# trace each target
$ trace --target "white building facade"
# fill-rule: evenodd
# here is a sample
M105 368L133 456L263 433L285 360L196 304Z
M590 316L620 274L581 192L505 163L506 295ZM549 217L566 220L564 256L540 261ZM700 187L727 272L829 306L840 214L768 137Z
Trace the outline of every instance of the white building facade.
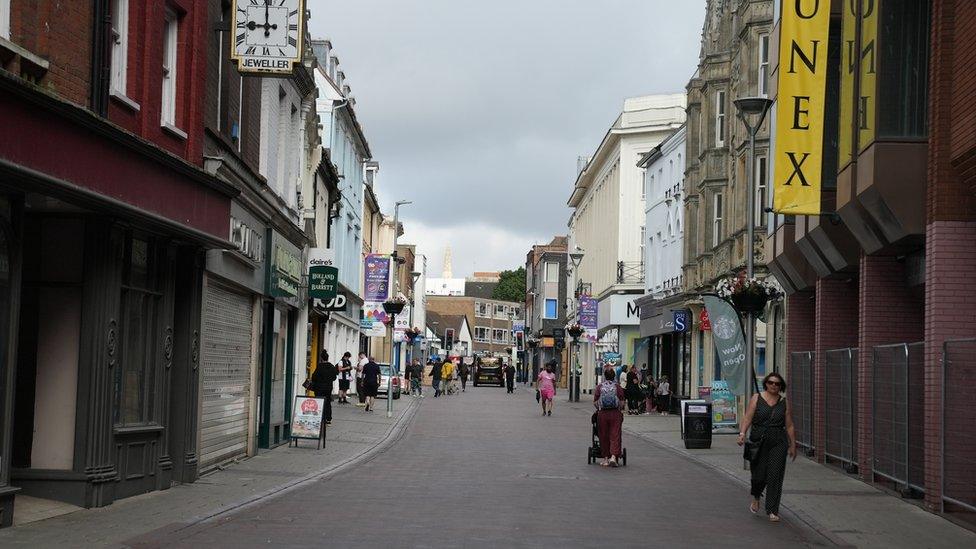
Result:
M660 144L644 156L637 166L644 170L645 201L644 246L645 295L636 301L641 311L640 336L647 351L646 359L638 360L638 367L646 364L656 379L666 375L677 395L688 396L684 390L690 389L690 342L691 312L684 308L682 288L684 207L683 195L687 127L682 125Z
M619 352L623 363L641 365L642 350L639 332L639 318L633 300L643 295L645 288L644 263L645 189L642 169L637 166L642 157L663 141L685 122L686 94L670 94L637 97L625 100L623 110L611 126L597 149L578 176L568 203L573 210L569 220L569 252L584 254L581 264L574 270L570 283L575 298L568 298L569 320L576 319L578 298L582 294L592 295L599 301L598 326L599 342L581 345L582 389L592 390L598 371L598 353Z

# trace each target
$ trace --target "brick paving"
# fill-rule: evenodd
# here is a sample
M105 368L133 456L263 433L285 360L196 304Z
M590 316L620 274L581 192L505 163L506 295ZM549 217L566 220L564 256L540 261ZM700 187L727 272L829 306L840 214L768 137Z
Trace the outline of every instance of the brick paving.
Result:
M66 548L133 546L127 541L153 532L149 537L159 537L164 532L176 532L197 522L212 518L301 485L323 475L335 474L340 484L346 469L395 440L414 412L417 402L410 398L401 398L396 405L396 416L391 420L385 417L385 400L379 400L378 411L368 415L354 405L334 406L334 421L329 430L325 447L318 451L311 441L301 441L299 448L284 446L257 455L200 478L197 482L118 501L104 508L85 510L0 531L0 547Z
M154 533L129 542L140 547L427 547L633 547L640 546L701 547L805 546L826 544L826 540L800 524L774 524L748 513L748 493L726 475L641 438L626 436L629 466L613 470L586 464L586 451L590 441L589 413L558 404L552 417L542 417L531 392L522 389L508 396L503 389L482 387L455 396L424 400L411 424L399 441L341 475L325 478L232 513L179 531Z
M976 533L922 509L919 501L909 502L882 491L836 468L822 465L804 457L798 457L796 462L788 462L782 502L784 521L805 524L809 529L817 531L836 545L860 547L950 548L976 547ZM686 450L680 437L678 416L626 416L624 427L625 432L652 441L660 447L669 449L687 460L693 460L737 482L743 495L748 493L749 472L743 469L742 452L731 435L714 436L712 448L705 450ZM585 403L571 405L582 411L587 409Z

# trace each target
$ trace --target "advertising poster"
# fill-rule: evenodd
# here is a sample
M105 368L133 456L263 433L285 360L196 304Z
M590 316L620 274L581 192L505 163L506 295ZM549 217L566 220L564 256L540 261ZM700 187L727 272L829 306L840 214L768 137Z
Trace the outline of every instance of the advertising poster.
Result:
M598 301L592 297L584 295L579 298L579 319L580 325L586 330L581 337L581 341L592 343L596 343L598 339Z
M717 356L721 362L721 373L729 388L734 394L743 395L747 389L745 378L749 368L746 362L746 346L739 315L728 301L712 295L703 295L702 298L712 324L712 339L717 352Z
M323 421L324 403L324 399L300 396L296 396L294 405L291 434L291 438L319 440L321 436Z
M370 254L365 258L364 273L365 290L364 293L364 300L368 302L377 302L381 303L385 301L390 297L389 292L391 265L391 257L386 255Z
M386 333L386 326L384 323L388 318L387 314L384 310L381 302L367 302L363 304L360 326L362 335L369 337L383 337Z
M736 397L730 389L728 383L722 380L716 380L712 382L710 392L712 405L713 423L713 428L717 428L728 427L737 425L736 408Z
M621 354L617 352L604 352L602 357L604 366L608 365L615 368L620 366L622 358Z

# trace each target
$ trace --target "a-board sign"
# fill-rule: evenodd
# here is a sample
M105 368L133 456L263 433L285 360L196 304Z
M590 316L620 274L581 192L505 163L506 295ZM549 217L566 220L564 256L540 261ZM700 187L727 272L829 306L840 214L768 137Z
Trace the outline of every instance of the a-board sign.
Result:
M323 416L325 405L325 399L319 398L300 396L296 396L295 399L291 428L291 438L296 439L305 439L318 440L321 438L323 423Z

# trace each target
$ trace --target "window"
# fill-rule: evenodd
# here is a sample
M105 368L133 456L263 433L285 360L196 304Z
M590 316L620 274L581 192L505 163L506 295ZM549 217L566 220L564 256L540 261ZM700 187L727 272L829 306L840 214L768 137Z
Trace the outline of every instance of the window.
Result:
M489 337L490 329L486 327L477 326L475 329L474 338L475 342L485 343L489 343Z
M489 307L487 303L480 302L476 302L475 316L479 317L484 318L490 317L489 311Z
M161 119L161 125L176 128L176 95L178 74L177 55L178 33L178 18L174 12L167 10L163 38L163 64L162 69L163 73L162 88Z
M494 307L494 314L496 318L508 318L508 307L504 305L496 304Z
M646 230L646 226L640 226L640 256L643 261L645 257L645 248Z
M512 315L516 318L520 318L521 316L521 311L520 307L512 307Z
M716 192L713 197L713 239L712 246L714 247L721 243L723 226L722 227L723 203L722 205L723 196L721 192Z
M716 93L715 129L716 146L723 146L726 138L726 92L721 90Z
M509 339L509 332L504 329L492 329L492 339L494 343L499 343L504 344L508 343Z
M546 262L545 267L545 282L559 282L559 264L556 262Z
M768 163L766 155L757 155L755 169L755 188L756 194L755 201L755 225L760 227L765 226L765 218L764 210L767 204L768 196Z
M558 317L557 312L557 299L545 299L545 309L543 318L548 319L555 319Z
M769 35L764 33L759 35L758 53L759 57L758 62L758 95L765 98L768 94L769 76L770 41Z
M644 201L646 200L647 192L647 186L645 185L641 185L641 200ZM646 172L646 168L641 170L642 172L642 181L647 181Z
M110 85L111 91L118 95L125 96L127 91L127 59L128 25L128 0L112 0L111 9L111 62ZM2 32L2 21L0 21L0 32ZM0 4L7 4L2 0L0 0Z
M0 37L7 39L10 39L10 0L0 0Z
M700 155L704 152L705 148L705 141L706 129L704 123L705 119L703 115L703 108L704 102L699 106L698 117L698 154Z
M157 341L157 319L162 295L158 290L158 271L156 247L152 241L130 236L126 239L119 332L121 347L120 359L114 371L114 401L113 420L116 425L144 424L152 420L152 398L154 387Z

